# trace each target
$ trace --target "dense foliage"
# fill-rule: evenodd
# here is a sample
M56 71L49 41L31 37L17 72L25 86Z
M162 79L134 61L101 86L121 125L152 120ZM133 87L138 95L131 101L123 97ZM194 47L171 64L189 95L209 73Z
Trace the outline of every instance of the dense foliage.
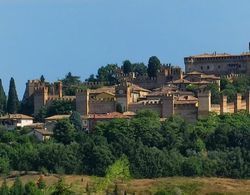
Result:
M41 108L37 114L36 113L35 119L40 122L44 122L44 119L47 117L55 115L60 115L69 114L73 111L75 110L75 103L74 101L62 100L55 100L50 104Z
M82 86L82 84L79 76L75 76L70 72L65 76L66 77L61 80L63 85L63 95L68 96L73 96L75 95L77 90L81 89L85 89L87 87Z
M96 126L95 131L89 134L75 128L73 120L64 120L58 123L55 128L55 138L45 143L38 143L32 136L28 136L23 130L19 131L7 131L3 129L0 130L0 173L5 174L12 170L44 170L55 173L65 173L70 174L74 173L104 176L108 167L125 154L128 158L130 166L131 175L136 178L150 178L172 176L211 176L241 178L250 178L250 115L243 113L239 113L231 115L225 115L219 116L211 115L208 119L199 121L195 124L188 124L182 119L178 117L173 117L162 123L160 122L159 118L155 113L148 111L144 111L139 113L136 117L130 120L115 120L108 122L100 123Z

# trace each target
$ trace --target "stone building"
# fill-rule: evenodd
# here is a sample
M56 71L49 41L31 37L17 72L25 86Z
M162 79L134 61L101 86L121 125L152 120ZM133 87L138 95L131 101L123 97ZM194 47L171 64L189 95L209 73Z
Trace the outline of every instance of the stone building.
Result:
M134 84L146 89L152 90L153 89L161 87L165 85L169 82L183 78L183 72L181 68L177 66L173 66L170 64L165 64L167 65L162 65L161 68L157 74L156 77L148 77L148 75L137 75L134 73L124 74L122 71L122 69L119 73L118 71L116 76L120 82L126 81Z
M245 111L250 114L250 92L247 93L242 95L238 93L235 98L234 102L230 103L227 100L227 96L222 95L220 99L220 104L212 104L211 101L211 92L209 91L204 90L200 90L198 97L198 117L201 118L207 117L211 112L218 114L236 113L241 111Z
M77 92L76 97L76 108L79 113L83 115L111 113L116 111L119 104L123 112L136 112L143 109L147 109L152 110L158 113L160 117L164 118L169 117L175 114L183 116L186 119L190 121L195 121L197 118L197 107L198 99L190 93L179 92L175 87L166 86L156 89L152 91L142 88L134 84L127 82L123 82L116 86L110 87L105 89L89 90L82 90Z
M184 58L185 68L185 72L188 73L194 71L202 72L208 74L222 75L237 74L246 74L244 73L250 74L250 52L243 53L238 55L233 55L225 53L221 54L217 54L215 51L215 53L209 54L205 53L205 54L198 55L186 57Z
M63 96L62 83L61 81L53 82L55 83L42 82L39 80L28 80L28 82L26 84L26 89L24 94L23 101L25 101L29 99L32 99L34 107L34 114L38 113L41 108L46 105L50 104L52 101L57 100L64 100L73 101L75 100L75 96Z

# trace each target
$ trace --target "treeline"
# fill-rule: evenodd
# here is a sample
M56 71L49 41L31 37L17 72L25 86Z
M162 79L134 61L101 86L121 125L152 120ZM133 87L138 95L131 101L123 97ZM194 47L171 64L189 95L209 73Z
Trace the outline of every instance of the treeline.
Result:
M151 56L148 61L148 64L146 65L143 63L132 63L131 61L127 60L123 61L122 65L120 66L117 64L108 64L105 66L100 67L97 72L97 75L92 74L86 81L91 82L107 82L111 84L115 84L118 82L116 74L118 69L122 69L124 74L128 74L132 72L136 73L138 75L147 75L150 77L156 77L157 73L160 69L161 67L161 63L159 59L155 56Z
M126 155L129 161L131 174L136 178L149 178L173 176L211 176L237 178L250 178L250 116L245 113L239 113L231 115L223 115L221 116L211 115L208 119L199 121L195 124L189 124L179 117L173 117L161 123L159 117L154 113L150 111L142 111L134 118L130 120L115 120L98 124L93 133L86 133L81 130L79 115L75 114L68 119L63 120L57 123L54 130L54 138L48 142L42 143L37 142L32 136L28 136L26 130L16 131L7 131L3 129L0 130L0 172L6 174L11 170L48 172L52 173L81 174L104 176L108 166L112 164L123 155Z

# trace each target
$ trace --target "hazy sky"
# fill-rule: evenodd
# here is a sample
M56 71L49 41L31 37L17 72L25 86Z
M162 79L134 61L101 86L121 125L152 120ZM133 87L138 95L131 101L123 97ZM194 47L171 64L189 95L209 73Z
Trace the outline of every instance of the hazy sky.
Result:
M89 75L96 72L99 67L108 63L116 63L121 64L123 60L129 59L133 62L147 62L150 56L155 55L164 63L178 64L183 67L183 57L206 52L219 52L240 53L247 50L250 39L250 0L244 0L116 0L0 0L0 65L1 69L0 76L3 80L6 91L9 84L10 77L14 76L20 97L22 98L26 80L39 78L42 73L48 81L52 81L61 78L70 71L84 79Z

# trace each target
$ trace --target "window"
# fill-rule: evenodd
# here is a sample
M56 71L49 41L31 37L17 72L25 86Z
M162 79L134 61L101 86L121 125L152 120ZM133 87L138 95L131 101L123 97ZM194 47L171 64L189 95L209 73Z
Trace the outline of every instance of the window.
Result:
M207 66L207 70L208 69L211 67Z
M203 69L202 65L201 67L200 67L202 71Z
M220 69L220 65L219 64L218 69Z

